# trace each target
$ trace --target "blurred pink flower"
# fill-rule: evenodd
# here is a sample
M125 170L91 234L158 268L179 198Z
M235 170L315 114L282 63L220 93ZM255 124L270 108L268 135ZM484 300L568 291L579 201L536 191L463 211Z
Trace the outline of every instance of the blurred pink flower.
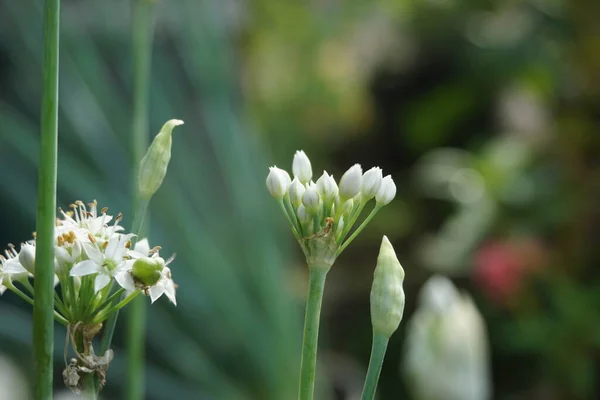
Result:
M541 242L535 238L528 237L508 240L494 240L484 244L477 250L474 256L474 264L473 277L475 281L490 299L500 304L505 304L521 290L525 278L531 273L539 270L546 264L546 252Z

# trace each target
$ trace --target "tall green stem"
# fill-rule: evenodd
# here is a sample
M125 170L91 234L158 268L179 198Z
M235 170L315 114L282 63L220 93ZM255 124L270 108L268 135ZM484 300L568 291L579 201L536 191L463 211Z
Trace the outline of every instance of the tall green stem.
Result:
M383 362L389 340L388 337L379 333L374 333L370 360L367 375L363 389L361 400L370 400L374 399Z
M316 265L309 265L309 285L304 327L302 352L300 381L298 399L301 400L313 400L317 356L318 338L320 317L324 288L327 274L330 268L329 265L314 264Z
M41 117L41 134L38 173L38 182L36 228L37 235L36 248L36 276L33 312L33 352L35 364L35 400L43 400L52 399L53 369L53 347L54 333L53 329L54 311L53 302L54 284L54 236L56 201L58 124L58 93L60 0L44 0L44 45L43 90Z
M153 7L154 1L146 0L134 0L133 11L133 30L132 34L133 50L133 121L132 125L133 159L133 178L134 208L139 201L137 179L138 167L148 147L148 118L151 60L153 36ZM141 400L144 396L144 374L146 310L147 304L144 297L139 297L132 301L128 312L127 325L128 372L127 399L132 400ZM136 232L142 234L141 228L142 220L140 220Z

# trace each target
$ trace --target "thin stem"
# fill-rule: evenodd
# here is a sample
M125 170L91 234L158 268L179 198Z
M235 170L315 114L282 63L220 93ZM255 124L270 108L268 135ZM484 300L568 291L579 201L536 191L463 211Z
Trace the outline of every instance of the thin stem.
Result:
M351 243L366 226L381 208L382 206L376 205L370 213L361 224L343 244L338 248L336 256L339 256L344 249Z
M330 267L325 265L309 265L309 286L304 325L300 380L298 400L313 400L317 356L318 337L321 307L326 277Z
M361 400L370 400L374 399L378 383L379 378L388 344L389 340L387 336L378 333L374 333L373 338L372 348L368 370L361 398Z
M282 197L279 201L280 206L283 212L286 216L291 226L293 234L298 241L302 240L301 239L300 235L296 228L291 216L286 208L285 203L283 198Z
M12 284L7 285L7 288L17 295L19 297L31 305L34 306L35 303L33 299L16 287L11 283ZM65 326L69 325L68 324L68 321L61 315L55 311L53 310L53 319Z
M38 173L37 210L36 221L36 280L33 310L33 353L35 365L35 400L43 400L52 399L53 372L54 310L53 299L54 285L54 236L56 201L58 124L58 89L60 0L44 0L44 44L43 89L41 116L41 131Z
M116 305L97 314L92 320L91 324L96 324L100 323L110 316L118 313L118 311L132 301L136 297L141 293L139 290L136 290L123 299Z

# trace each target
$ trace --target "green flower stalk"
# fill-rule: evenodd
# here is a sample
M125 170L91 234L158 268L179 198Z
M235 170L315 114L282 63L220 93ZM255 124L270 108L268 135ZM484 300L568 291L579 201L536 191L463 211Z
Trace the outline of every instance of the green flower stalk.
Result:
M293 233L304 253L309 269L309 288L306 309L302 351L299 396L299 400L309 400L313 398L316 369L319 324L321 307L327 273L339 255L356 237L382 207L392 201L396 193L396 187L390 176L383 178L381 168L375 167L363 174L361 166L355 163L342 177L338 186L333 176L324 171L315 184L312 180L313 175L311 161L303 151L297 151L294 157L292 167L294 177L292 181L288 172L274 166L270 168L265 184L271 195L277 199L281 208L289 223ZM364 208L374 198L375 205L370 213L356 229L352 231Z
M153 19L154 0L134 0L132 13L133 75L133 116L132 131L133 165L139 165L148 146L148 124L151 58L154 26ZM127 320L127 342L128 356L127 399L132 400L138 400L144 398L144 360L145 336L147 305L141 299L137 299L132 302ZM144 214L148 200L141 193L136 184L134 188L133 208L137 210L135 215ZM141 201L144 209L139 211ZM133 181L137 183L138 179L135 175ZM132 272L135 276L135 263ZM142 233L140 225L138 233ZM170 144L168 154L170 158ZM160 273L156 280L160 279ZM149 190L157 191L153 188Z
M405 296L402 285L405 273L388 238L384 236L382 241L375 271L371 294L371 318L373 329L373 341L370 361L361 399L370 400L374 398L388 343L391 336L397 329L402 319L405 302Z
M55 210L56 206L58 128L58 91L60 0L44 0L44 46L43 91L41 118L41 134L38 173L38 186L36 227L39 237L39 245L36 250L38 262L38 279L35 292L38 301L33 303L33 350L35 370L35 388L34 392L36 400L44 400L52 398L53 376L53 344L54 338L53 321L54 317L53 300L53 282L54 278L53 267L54 254L53 250Z

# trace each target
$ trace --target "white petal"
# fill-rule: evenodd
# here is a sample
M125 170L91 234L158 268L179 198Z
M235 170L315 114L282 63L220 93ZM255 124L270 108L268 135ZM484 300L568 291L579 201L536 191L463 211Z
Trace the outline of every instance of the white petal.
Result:
M173 281L173 280L168 279L165 283L164 288L164 292L169 299L175 306L177 305L176 301L175 292L175 285Z
M89 258L91 260L100 265L104 262L104 257L102 253L95 244L91 244L85 243L83 245L85 252Z
M154 286L150 287L149 291L151 299L151 303L153 303L159 298L160 298L165 291L165 286L164 288L163 280L161 280Z
M5 292L7 288L1 284L0 285L0 295L1 295Z
M72 260L71 256L67 250L62 246L55 246L55 256L58 262L63 263L71 263L75 260Z
M133 279L131 275L128 271L123 271L115 275L115 279L118 283L118 284L129 292L132 292L136 290L135 285Z
M134 247L134 251L143 254L143 256L148 256L150 249L149 243L147 238L145 238L140 240L136 243Z
M18 259L14 258L16 259L10 259L5 262L4 267L4 273L10 275L14 275L26 273L27 271L21 264Z
M70 272L70 276L83 276L91 274L100 272L102 268L98 264L91 260L86 260L77 264L72 268Z
M98 274L95 280L95 282L94 289L96 293L98 292L107 286L110 282L111 278L108 274L101 273L99 274Z

